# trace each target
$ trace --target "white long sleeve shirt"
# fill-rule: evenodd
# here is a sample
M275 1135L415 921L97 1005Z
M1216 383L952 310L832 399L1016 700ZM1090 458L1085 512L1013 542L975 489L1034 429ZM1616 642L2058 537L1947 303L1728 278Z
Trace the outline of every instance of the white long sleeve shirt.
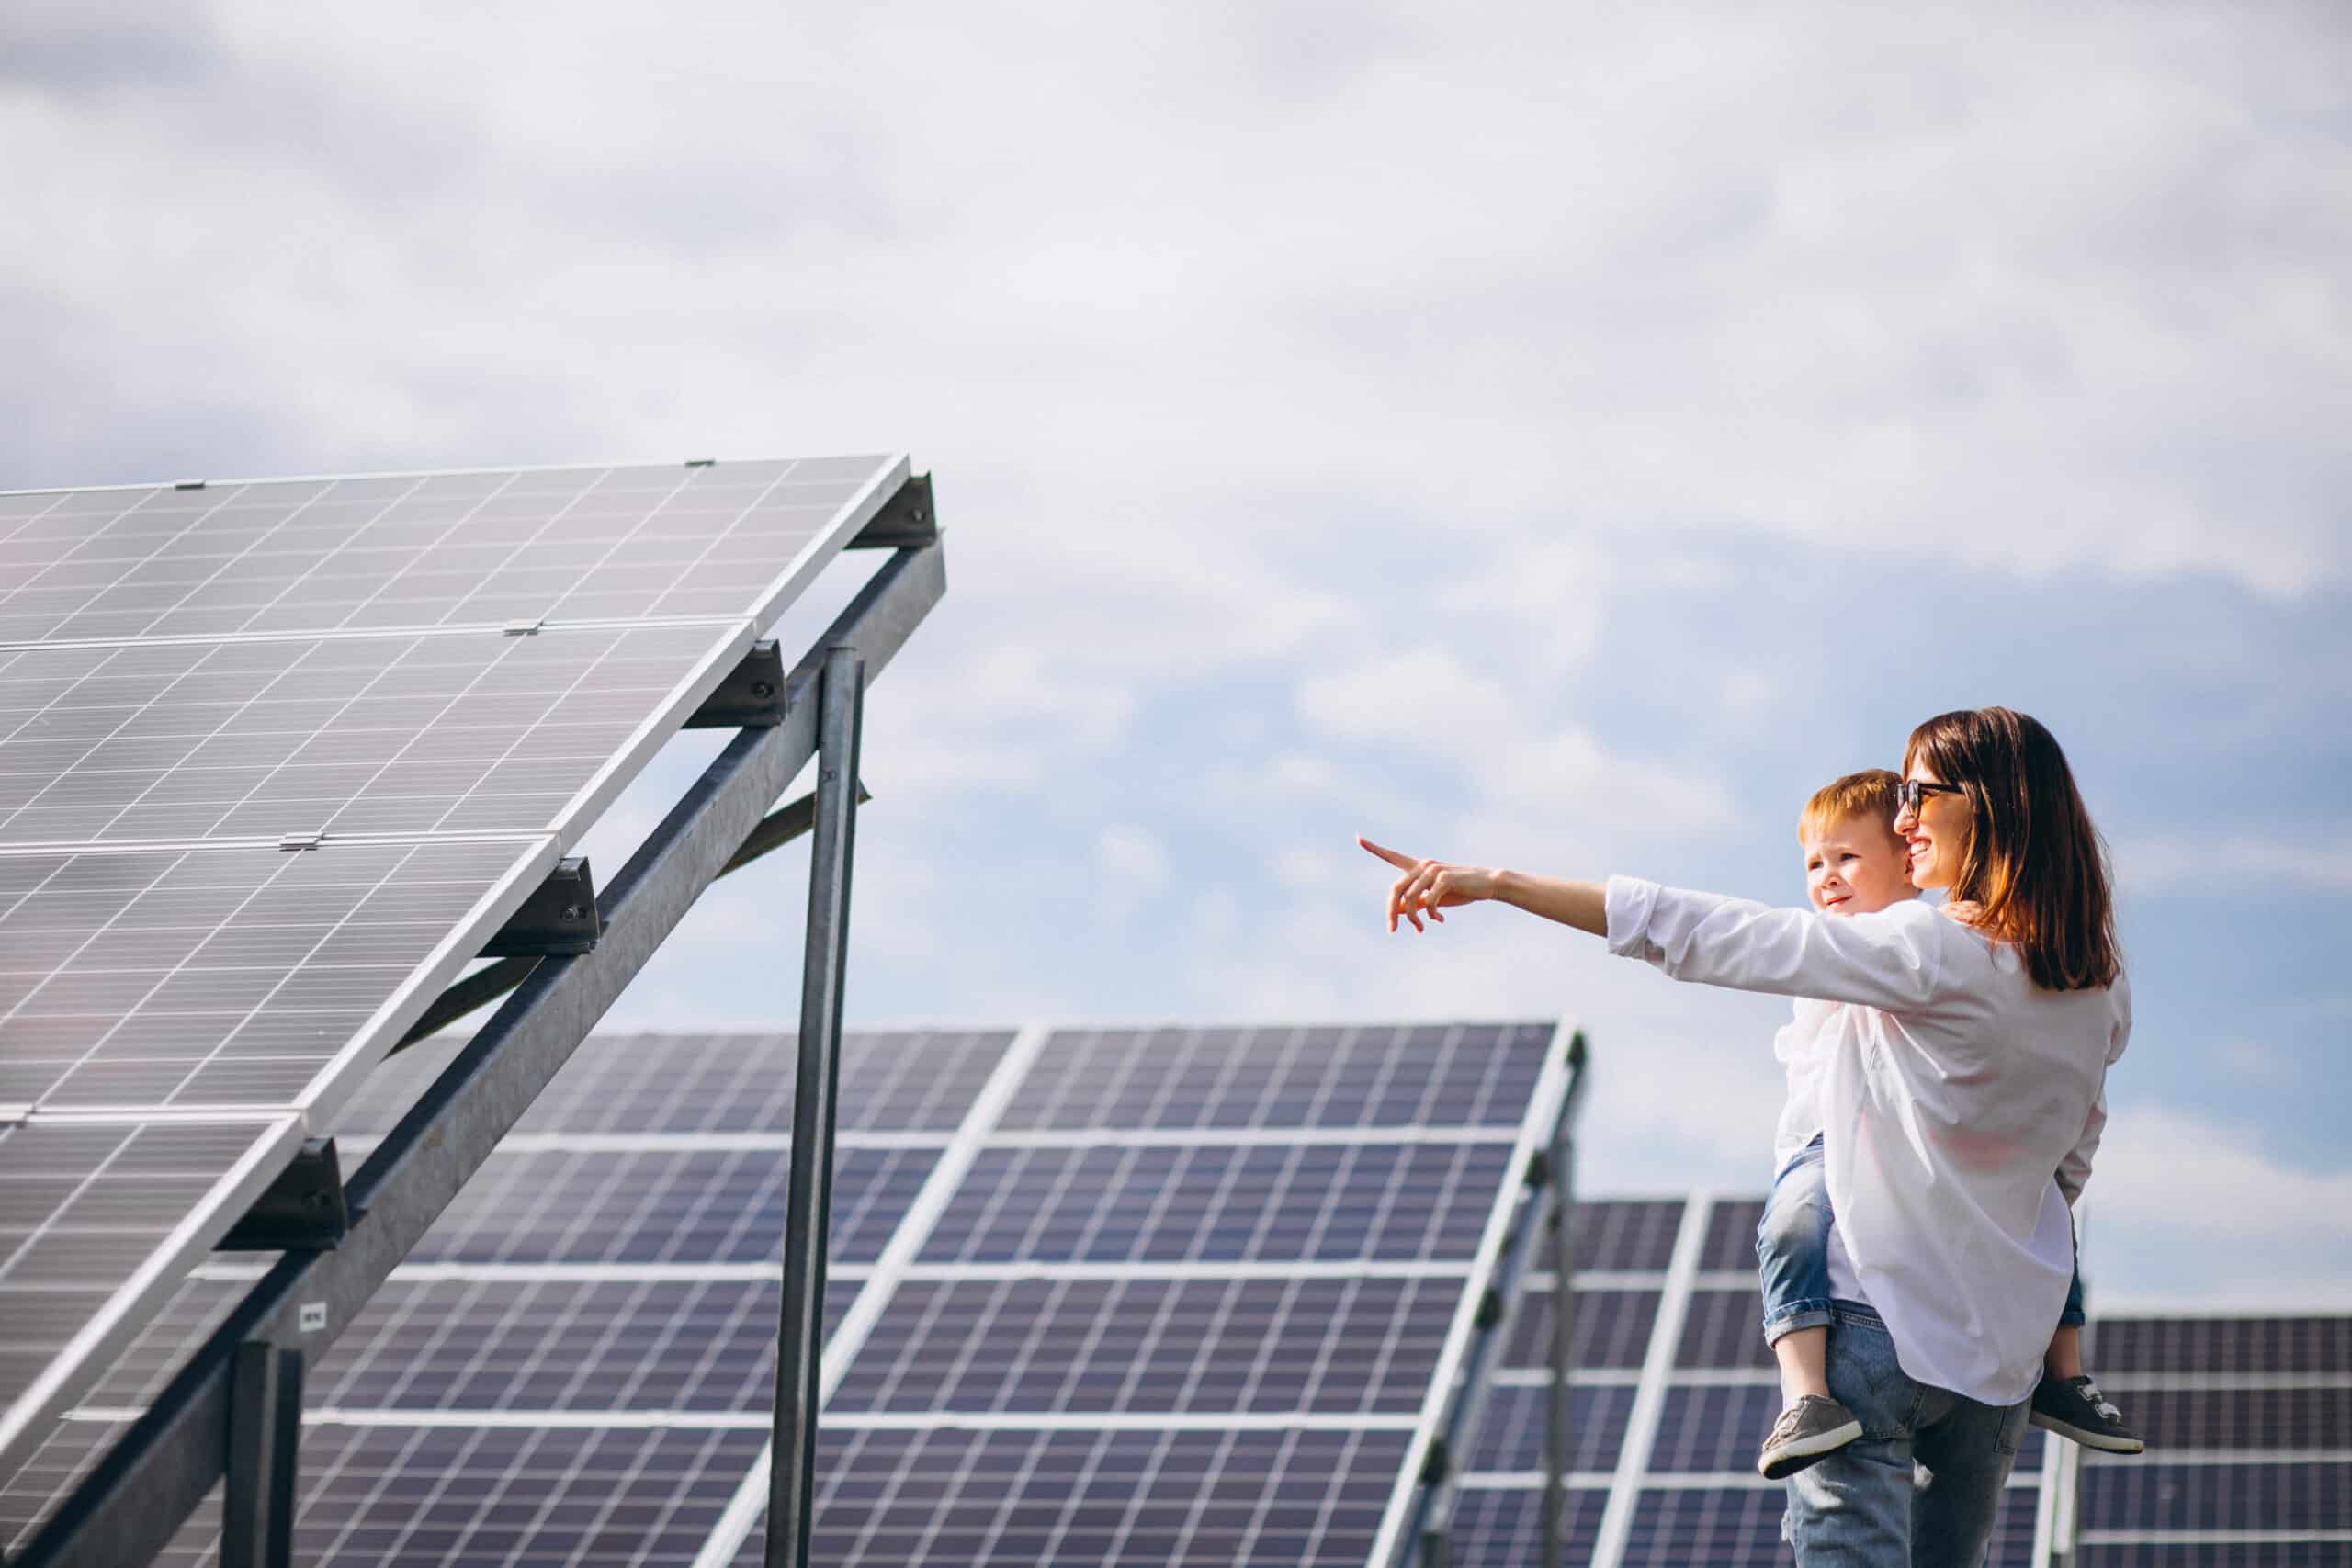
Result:
M1828 1027L1845 1004L1802 997L1792 1000L1791 1021L1776 1031L1773 1040L1774 1057L1782 1065L1787 1091L1774 1134L1774 1172L1778 1172L1823 1129L1819 1086L1824 1067L1835 1053L1835 1039Z
M2014 952L1922 903L1906 901L1871 914L1834 918L1613 876L1606 888L1610 951L1647 961L1677 979L1843 1003L1817 1085L1825 1138L1825 1179L1857 1287L1887 1325L1902 1368L1915 1380L2001 1406L2027 1398L2037 1381L2074 1265L2068 1200L2087 1176L2103 1122L2104 1072L2126 1047L2130 1028L2129 987L2058 993L2035 987Z

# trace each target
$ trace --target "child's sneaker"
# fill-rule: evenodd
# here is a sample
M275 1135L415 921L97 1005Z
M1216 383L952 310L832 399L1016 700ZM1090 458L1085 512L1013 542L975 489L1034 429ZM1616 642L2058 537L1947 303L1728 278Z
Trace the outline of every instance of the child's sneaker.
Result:
M1784 1409L1759 1450L1757 1470L1768 1479L1778 1480L1801 1471L1861 1435L1862 1426L1848 1408L1833 1398L1805 1394Z
M2120 1454L2136 1454L2144 1450L2144 1438L2123 1423L2120 1409L2103 1396L2088 1374L2066 1379L2045 1377L2033 1393L2029 1418L2031 1425L2049 1430L2087 1448Z

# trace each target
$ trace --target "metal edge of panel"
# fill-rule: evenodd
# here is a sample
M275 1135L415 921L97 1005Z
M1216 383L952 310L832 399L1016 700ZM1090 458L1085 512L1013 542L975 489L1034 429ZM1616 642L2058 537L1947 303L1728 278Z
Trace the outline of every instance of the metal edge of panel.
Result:
M222 1115L207 1124L251 1123L257 1131L254 1143L144 1258L125 1280L8 1410L0 1413L0 1477L13 1476L26 1463L79 1394L98 1382L151 1321L163 1298L181 1281L269 1185L303 1137L301 1117L289 1111L276 1116ZM31 1125L148 1125L161 1119L130 1116L61 1114L37 1118ZM174 1118L183 1125L197 1118Z
M683 677L554 815L542 830L556 834L560 848L569 851L645 768L702 702L740 663L755 640L750 620L713 627L714 640ZM560 637L571 629L555 622L542 635Z
M555 866L562 852L554 835L542 833L515 838L518 856L334 1055L317 1070L290 1103L313 1126L323 1130L357 1088L358 1081L447 986ZM318 852L332 852L335 842L332 839Z
M1509 1179L1515 1184L1511 1194L1499 1194L1468 1267L1464 1292L1440 1352L1431 1384L1401 1470L1384 1511L1366 1562L1375 1568L1404 1562L1413 1544L1409 1529L1416 1509L1415 1494L1427 1495L1423 1473L1434 1446L1442 1440L1476 1327L1484 1282L1495 1278L1514 1216L1514 1204L1504 1200L1523 1186L1523 1177L1536 1155L1547 1148L1578 1071L1567 1060L1574 1024L1558 1020L1545 1043L1543 1068L1514 1141Z
M609 461L297 475L246 476L197 480L156 480L54 487L0 489L0 497L105 492L177 491L198 483L206 489L276 484L480 477L511 475L702 467L702 460L664 459ZM886 461L893 453L812 453L793 457L745 457L708 459L708 466L722 467L729 463L792 462L864 458Z
M762 589L749 612L757 635L765 635L784 611L872 518L909 479L911 465L907 454L896 453L881 458L882 466L834 514L786 568Z
M1505 1342L1522 1302L1524 1282L1562 1188L1562 1174L1554 1162L1573 1118L1586 1077L1577 1043L1580 1032L1564 1025L1569 1043L1565 1046L1573 1076L1551 1119L1537 1157L1547 1164L1544 1179L1523 1180L1523 1195L1508 1243L1489 1284L1494 1310L1489 1322L1481 1325L1464 1360L1442 1434L1447 1458L1446 1475L1420 1492L1401 1546L1405 1562L1421 1563L1424 1538L1433 1526L1441 1535L1449 1530L1452 1506L1492 1391L1491 1362Z

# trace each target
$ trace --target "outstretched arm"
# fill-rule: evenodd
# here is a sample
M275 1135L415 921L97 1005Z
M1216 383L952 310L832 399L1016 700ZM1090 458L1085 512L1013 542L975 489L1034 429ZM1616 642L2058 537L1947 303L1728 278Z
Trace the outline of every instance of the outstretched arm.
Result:
M1394 931L1399 916L1413 922L1415 931L1430 929L1420 923L1423 914L1443 926L1446 918L1438 911L1491 899L1600 937L1609 935L1608 890L1597 882L1574 882L1564 876L1532 876L1522 871L1496 871L1439 860L1419 860L1359 836L1355 841L1403 873L1388 889L1388 929Z

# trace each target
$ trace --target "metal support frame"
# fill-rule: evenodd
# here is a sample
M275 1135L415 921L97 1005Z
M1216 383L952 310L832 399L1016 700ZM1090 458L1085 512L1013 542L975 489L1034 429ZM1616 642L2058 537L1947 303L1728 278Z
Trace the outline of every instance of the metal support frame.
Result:
M1547 1357L1548 1380L1545 1386L1544 1484L1543 1517L1543 1568L1564 1568L1567 1521L1565 1489L1572 1438L1569 1386L1576 1302L1572 1245L1574 1207L1574 1134L1568 1119L1563 1118L1549 1156L1555 1178L1548 1227L1552 1235L1554 1263L1553 1321Z
M301 1420L302 1354L254 1339L236 1346L232 1358L220 1556L222 1568L290 1568L293 1518Z
M864 670L854 648L828 649L822 677L819 760L786 1213L764 1561L768 1568L804 1568L808 1554L835 1127L836 1095L851 895Z
M1524 1177L1528 1190L1482 1301L1478 1334L1464 1359L1459 1381L1460 1391L1441 1441L1432 1451L1434 1469L1407 1539L1407 1568L1448 1568L1460 1476L1482 1423L1491 1385L1490 1364L1499 1354L1540 1235L1556 1232L1552 1407L1546 1411L1546 1468L1554 1479L1545 1510L1545 1568L1559 1568L1564 1540L1555 1458L1563 1465L1567 1440L1564 1315L1570 1308L1567 1235L1572 1203L1573 1122L1583 1094L1589 1055L1585 1036L1577 1031L1567 1043L1570 1079L1544 1148L1537 1153Z
M322 1356L454 1198L704 890L760 828L764 811L818 750L821 667L835 648L854 650L873 680L945 592L942 547L901 547L879 570L788 678L784 722L738 733L596 899L603 937L593 953L534 959L526 977L377 1146L346 1185L352 1228L336 1250L288 1254L249 1292L10 1564L10 1568L119 1568L151 1562L229 1467L229 1436L245 1346L255 1343L300 1355ZM291 1462L258 1495L292 1513ZM280 1362L279 1398L290 1382Z

